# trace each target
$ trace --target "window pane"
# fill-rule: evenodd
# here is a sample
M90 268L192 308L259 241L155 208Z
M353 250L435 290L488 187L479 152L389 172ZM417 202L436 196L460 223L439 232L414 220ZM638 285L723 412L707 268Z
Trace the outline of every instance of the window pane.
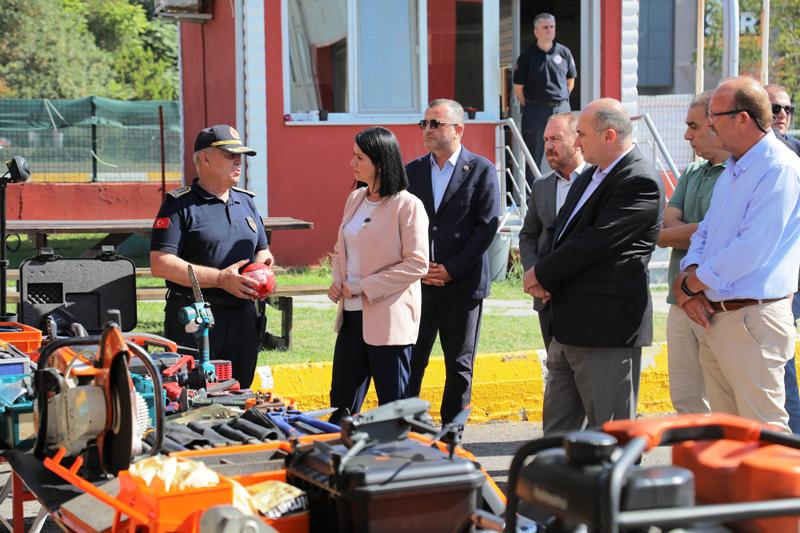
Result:
M332 112L347 112L347 0L289 0L288 5L289 30L288 34L291 77L291 96L290 108L292 112L299 112L320 109L326 109Z
M429 43L428 92L429 100L440 98L448 98L457 100L466 107L474 107L480 110L484 109L483 88L483 4L481 0L428 0L428 35Z
M359 113L415 113L419 112L418 94L417 13L415 0L368 0L359 2L357 22L358 40L358 91Z

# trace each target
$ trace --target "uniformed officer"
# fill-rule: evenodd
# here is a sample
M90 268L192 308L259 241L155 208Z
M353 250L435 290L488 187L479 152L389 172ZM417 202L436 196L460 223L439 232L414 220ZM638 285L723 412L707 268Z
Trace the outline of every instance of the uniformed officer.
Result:
M575 63L571 53L567 47L555 42L555 17L548 13L539 13L534 20L534 34L537 42L520 55L515 66L513 77L513 88L515 96L523 107L522 132L524 140L537 166L541 168L544 149L543 135L547 120L553 114L570 111L569 96L574 86L577 73ZM529 187L533 180L533 174L528 170L526 177Z
M251 262L272 264L273 258L269 250L265 229L253 200L254 193L236 187L241 173L242 155L255 156L255 151L243 145L237 131L228 125L217 125L202 130L196 138L193 157L198 176L191 185L170 191L160 209L153 226L150 259L152 275L166 279L168 291L165 313L165 335L181 345L196 346L195 340L178 320L179 309L194 302L187 267L192 266L206 301L210 302L216 325L210 330L211 358L231 360L234 376L244 388L251 386L255 368L259 341L258 315L255 304L257 282L240 274L240 269Z

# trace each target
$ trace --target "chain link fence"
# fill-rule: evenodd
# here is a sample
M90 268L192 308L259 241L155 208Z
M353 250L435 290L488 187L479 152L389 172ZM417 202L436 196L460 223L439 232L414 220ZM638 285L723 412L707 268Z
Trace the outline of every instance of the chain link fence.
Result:
M166 180L180 182L182 137L178 101L121 101L97 97L88 97L74 100L20 100L6 99L0 100L0 159L19 154L27 159L32 170L32 180L42 182L76 182L161 181L161 163L159 109L163 112Z
M638 113L642 114L648 113L660 135L678 169L682 172L688 164L694 160L694 154L690 145L683 137L686 128L685 119L688 108L695 95L691 94L680 94L676 95L638 96ZM644 155L652 159L660 171L664 165L654 138L646 126L639 121L636 130L636 141Z

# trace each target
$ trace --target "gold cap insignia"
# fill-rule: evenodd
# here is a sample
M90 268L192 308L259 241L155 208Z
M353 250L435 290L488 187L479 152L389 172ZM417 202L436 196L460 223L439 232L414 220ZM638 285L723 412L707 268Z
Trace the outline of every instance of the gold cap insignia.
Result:
M232 127L230 127L230 134L233 139L239 140L240 138L239 133Z

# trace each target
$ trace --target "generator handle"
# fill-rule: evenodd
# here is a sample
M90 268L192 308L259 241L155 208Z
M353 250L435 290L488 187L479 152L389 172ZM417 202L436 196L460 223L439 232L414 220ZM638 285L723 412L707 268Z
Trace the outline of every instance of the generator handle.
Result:
M505 533L517 533L517 511L519 500L516 487L521 469L525 462L529 457L547 449L561 446L566 433L561 432L525 443L515 454L510 465L507 486L507 502L505 516Z
M602 517L606 521L601 530L606 533L619 533L619 519L623 488L629 472L641 458L648 445L648 439L641 437L633 437L622 449L622 453L614 464L606 480L608 500L606 511Z
M622 446L636 437L646 439L647 445L644 451L663 445L668 445L691 440L709 440L726 439L744 442L761 441L775 442L776 434L781 438L779 443L790 447L800 449L800 438L779 434L776 426L764 425L756 421L724 413L713 413L708 415L683 415L667 418L627 420L617 420L605 423L602 427L603 431L615 437Z

